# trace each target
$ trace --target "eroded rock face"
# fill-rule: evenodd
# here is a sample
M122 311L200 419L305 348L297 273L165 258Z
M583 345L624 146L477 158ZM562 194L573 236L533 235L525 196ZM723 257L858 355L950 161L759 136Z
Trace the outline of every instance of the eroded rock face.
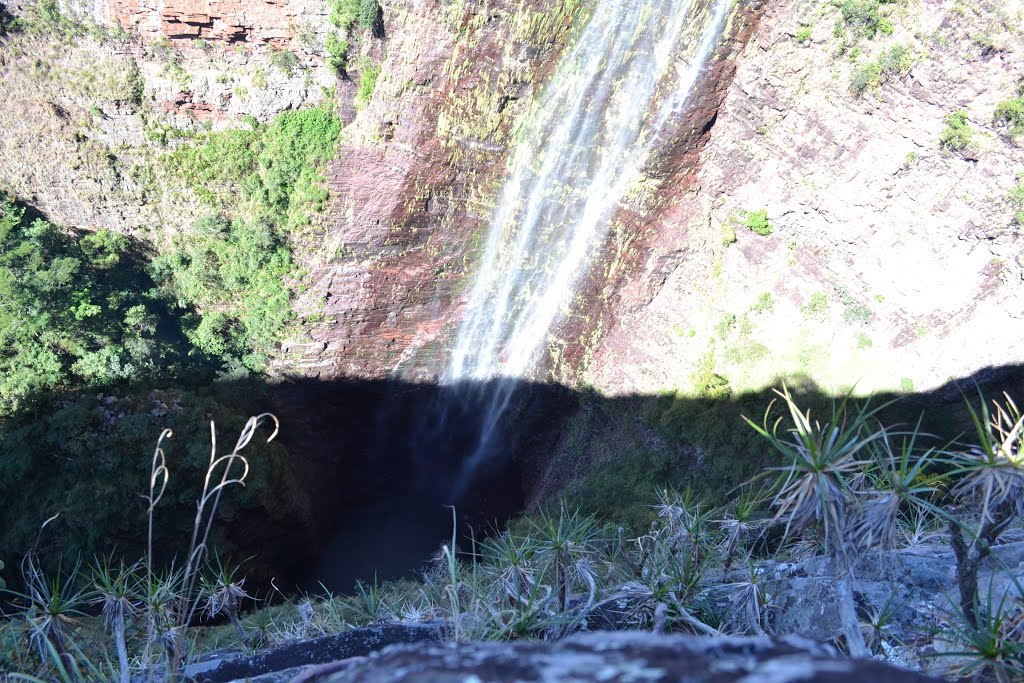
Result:
M311 678L318 681L394 683L476 681L532 681L536 682L591 681L672 681L678 683L717 683L767 681L778 683L808 681L893 683L931 680L919 674L899 670L876 662L838 659L831 648L795 638L710 638L630 632L599 632L577 635L555 642L424 644L391 647L362 661L356 661L336 673Z
M855 385L858 392L927 390L987 367L1024 360L1022 237L1009 196L1024 162L1024 149L991 122L997 103L1013 97L1024 66L1021 35L1004 27L1020 16L1021 2L980 2L963 12L953 0L924 3L895 18L895 33L844 45L832 30L845 24L838 7L806 0L779 0L766 3L760 27L736 61L738 69L700 161L693 193L676 193L665 211L645 219L660 225L640 269L633 272L616 308L617 318L594 353L588 378L607 391L652 393L670 388L692 393L691 374L703 358L739 392L771 383L779 376L803 375L831 392ZM906 50L913 62L908 72L860 95L850 88L857 71L898 47ZM974 133L972 145L959 154L939 145L946 114L967 110ZM773 232L764 238L744 226L748 213L765 209ZM972 37L992 34L996 47L987 47Z
M505 173L504 162L513 143L511 131L538 93L574 26L585 20L578 12L562 13L562 3L467 2L455 7L427 1L405 3L384 8L390 38L381 77L372 104L358 117L331 173L331 188L336 197L322 254L312 264L312 286L299 302L299 310L321 321L284 345L280 369L315 376L382 377L397 371L408 379L434 378L446 367L445 347L456 330L465 303L461 300ZM577 339L599 336L605 314L619 301L614 295L640 244L656 231L645 224L655 210L689 187L697 167L697 159L735 70L730 61L755 25L759 3L746 1L737 12L688 105L667 128L671 131L650 170L646 190L625 204L615 224L629 246L629 255L609 249L606 261L623 261L615 267L597 262L591 279L578 287L587 309L570 315L556 335L568 347L562 364L550 370L560 379L571 381L587 350Z
M150 40L162 35L172 39L198 39L235 42L262 42L283 46L293 36L298 21L316 16L326 17L326 3L302 0L110 0L96 3L99 15L110 23L118 23Z

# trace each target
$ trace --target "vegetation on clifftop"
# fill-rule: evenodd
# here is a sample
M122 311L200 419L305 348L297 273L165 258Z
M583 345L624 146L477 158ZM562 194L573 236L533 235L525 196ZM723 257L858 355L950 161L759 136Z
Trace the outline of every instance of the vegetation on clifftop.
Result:
M934 646L903 642L889 623L897 611L920 642L945 643L940 655L953 658L950 672L967 679L981 671L983 680L1011 681L1024 674L1024 652L1020 637L1024 590L1016 580L993 584L1000 570L994 569L987 588L978 582L994 545L1023 515L1024 461L1019 436L1024 417L1009 397L967 404L974 432L943 446L916 425L895 425L882 420L883 403L874 407L842 397L820 411L808 410L783 388L779 412L774 405L735 428L753 435L773 460L720 505L709 504L693 491L663 490L651 504L653 521L635 537L564 503L530 516L458 553L454 534L416 581L356 586L350 597L305 597L243 617L241 608L250 601L242 574L217 560L206 566L207 550L195 540L175 573L153 573L146 561L117 565L99 560L90 578L77 571L40 571L33 555L22 567L29 590L17 598L25 620L0 629L0 638L13 645L3 654L9 667L46 676L73 661L81 680L126 680L154 665L177 671L185 656L232 641L253 653L269 645L338 632L365 623L441 621L451 640L553 638L598 625L680 631L708 635L777 633L781 598L798 591L788 570L827 556L831 588L818 594L839 614L823 619L838 644L852 655L898 657L920 665L937 656ZM940 552L948 537L955 557L957 597L944 606L877 605L878 595L860 594L866 604L855 604L852 588L862 557L917 547ZM98 620L78 619L90 599L109 608L113 596L132 605L117 626L105 612L108 633L101 633ZM151 466L149 501L160 500L166 474L160 449ZM209 459L213 481L233 481L234 454L226 461ZM217 629L189 628L193 617L211 619L224 613L232 624ZM206 520L220 501L219 496L200 505L195 519ZM255 423L251 418L234 452L248 445ZM892 580L907 582L901 569Z

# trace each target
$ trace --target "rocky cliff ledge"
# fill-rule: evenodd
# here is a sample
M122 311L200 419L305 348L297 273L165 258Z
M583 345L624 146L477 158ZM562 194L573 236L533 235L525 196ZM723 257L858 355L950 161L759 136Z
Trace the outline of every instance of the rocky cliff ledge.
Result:
M641 632L598 632L578 634L556 642L488 643L444 643L424 642L394 645L367 655L364 640L379 639L383 634L365 628L366 634L350 633L352 656L340 660L292 667L274 672L255 666L248 670L232 663L231 671L249 681L264 683L292 682L347 683L371 681L375 683L504 682L625 682L636 681L687 683L787 683L799 681L815 681L823 683L910 683L935 679L873 661L838 658L832 648L798 638L736 637L707 638L679 635L659 635ZM216 667L192 672L197 681L225 681ZM400 642L408 639L394 631L385 635ZM279 657L277 664L285 667L290 661Z

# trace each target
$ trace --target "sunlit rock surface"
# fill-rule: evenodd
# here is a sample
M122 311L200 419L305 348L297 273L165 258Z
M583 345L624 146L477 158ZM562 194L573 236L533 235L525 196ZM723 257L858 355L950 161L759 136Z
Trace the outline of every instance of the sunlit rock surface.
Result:
M695 391L690 376L704 357L737 390L763 386L781 375L805 375L832 392L855 385L858 392L929 389L989 366L1021 362L1024 294L1021 233L1009 195L1024 165L1024 150L992 123L997 104L1014 96L1024 65L1020 2L978 2L965 10L954 0L920 3L894 17L894 35L861 40L844 54L833 30L844 22L837 6L800 0L767 1L759 29L737 60L738 71L717 119L692 192L677 194L668 210L645 221L654 234L643 269L632 276L615 306L616 323L607 330L589 365L588 379L609 392ZM914 63L909 72L859 96L850 90L855 71L897 45L907 47ZM962 154L942 150L939 142L946 114L965 109L975 132L971 147ZM766 209L773 233L764 238L743 226L747 212ZM977 38L990 34L998 47L987 48ZM797 33L810 26L810 36L800 43Z

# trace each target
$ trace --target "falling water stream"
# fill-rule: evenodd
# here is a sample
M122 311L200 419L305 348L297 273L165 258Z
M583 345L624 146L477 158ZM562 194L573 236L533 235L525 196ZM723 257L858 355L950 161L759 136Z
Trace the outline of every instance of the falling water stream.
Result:
M476 504L507 512L523 502L517 486L509 486L508 454L515 439L539 427L559 388L547 386L524 407L516 403L517 388L537 376L551 329L574 302L576 285L598 259L616 212L633 187L643 182L658 149L665 145L721 33L734 0L593 0L592 16L562 58L545 91L517 133L517 142L492 220L448 364L430 400L423 402L406 386L376 418L377 448L399 479L406 466L413 468L412 485L395 484L390 498L350 514L324 552L315 575L337 589L350 590L354 578L395 577L421 562L438 538L451 534L451 512L441 507L452 503L462 511ZM511 405L517 405L515 436L499 428ZM373 558L365 567L358 565L359 558Z
M499 421L508 407L515 380L529 376L541 359L550 329L573 301L575 285L595 261L608 234L613 214L632 186L639 182L666 126L685 105L705 63L721 35L732 0L597 0L591 18L572 47L563 57L535 110L521 129L507 179L499 197L468 304L442 383L485 382L487 396L475 398L484 407L478 445L465 459L459 489L488 455Z

